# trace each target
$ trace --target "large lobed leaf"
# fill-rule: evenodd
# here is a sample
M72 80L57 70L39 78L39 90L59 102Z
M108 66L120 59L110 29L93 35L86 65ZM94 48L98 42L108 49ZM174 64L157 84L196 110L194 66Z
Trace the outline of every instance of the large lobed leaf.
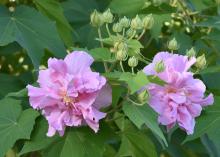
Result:
M58 34L54 23L50 21L45 17L39 13L35 9L25 6L17 6L15 13L10 13L6 8L1 6L0 9L0 46L4 46L15 41L19 43L22 47L26 49L28 54L30 57L36 69L41 61L45 49L49 49L57 57L65 57L65 49L63 44Z
M70 25L65 17L63 13L63 10L60 4L60 3L55 0L34 0L35 3L39 11L46 15L52 20L56 21L57 31L58 29L59 34L67 46L69 46L69 47L73 45L72 29Z
M208 107L200 117L196 119L196 124L194 132L194 134L190 136L187 136L184 142L190 141L200 137L206 133L210 136L212 140L216 141L220 141L220 136L218 136L218 130L220 126L220 104L219 106L220 101L220 97L215 97L215 102L213 105L213 106Z
M9 98L6 98L0 101L0 138L1 136L0 143L0 157L3 157L8 150L13 147L14 144L17 140L22 139L29 139L30 137L31 132L35 123L35 118L40 114L32 109L28 109L23 111L22 110L20 103L22 103L18 100L13 99Z
M160 128L157 121L157 116L155 112L148 106L146 104L142 106L138 106L132 103L126 102L127 103L123 104L123 110L125 113L134 124L139 128L140 128L144 125L145 125L152 130L152 132L162 139L165 144L168 145L166 140L161 129Z

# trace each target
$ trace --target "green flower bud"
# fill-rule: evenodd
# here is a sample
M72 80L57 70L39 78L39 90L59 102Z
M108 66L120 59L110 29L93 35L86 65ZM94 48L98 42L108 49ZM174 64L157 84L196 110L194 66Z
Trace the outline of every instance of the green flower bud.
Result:
M96 11L98 10L94 10L92 14L90 16L91 25L95 27L99 27L103 25L102 15L98 12Z
M131 56L133 57L130 57L128 61L128 65L131 67L136 67L138 64L138 60L135 56Z
M125 16L121 19L120 20L119 22L122 27L126 28L130 26L130 20L126 17Z
M196 56L196 52L193 47L189 50L187 50L186 55L191 58L191 57L195 57Z
M154 6L158 6L162 4L163 2L163 0L153 0L153 4Z
M130 37L135 36L133 35L137 32L135 30L130 28L130 29L127 30L126 33L127 36Z
M136 17L131 20L131 28L135 30L138 29L142 29L143 25L141 20L139 16L137 14Z
M145 8L149 7L152 3L149 1L148 1L144 3L144 8Z
M152 15L153 14L148 14L150 15L145 16L143 20L143 25L144 29L151 29L154 23L154 19Z
M113 21L113 15L110 10L111 9L109 9L105 11L102 16L103 22L108 23L112 23Z
M127 43L120 41L122 42L116 42L114 45L114 49L118 51L119 50L123 50L127 51L128 50L128 46Z
M204 54L202 55L198 57L197 57L195 65L198 69L203 69L206 65L206 59Z
M142 103L147 101L149 97L149 95L147 91L145 90L141 92L140 92L137 97L140 102Z
M125 61L127 59L128 55L126 51L124 50L120 50L116 52L116 59L120 61Z
M163 60L160 61L156 63L154 68L157 73L163 72L165 70L165 66Z
M113 28L113 32L118 33L122 31L122 26L118 23L116 23L114 24L112 30Z
M173 51L174 50L178 50L179 48L179 46L175 38L174 38L168 42L168 48Z

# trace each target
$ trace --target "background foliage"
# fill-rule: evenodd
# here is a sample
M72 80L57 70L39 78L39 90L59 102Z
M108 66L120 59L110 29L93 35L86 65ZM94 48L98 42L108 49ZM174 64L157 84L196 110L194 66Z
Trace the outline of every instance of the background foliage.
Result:
M123 157L127 156L138 157L220 157L220 80L220 0L116 0L18 0L14 1L0 0L0 6L0 130L0 157L6 156L11 157L19 156L26 157L107 157ZM127 87L134 94L139 88L151 80L144 78L142 73L137 73L134 77L127 73L122 73L118 71L108 73L104 73L104 68L100 61L112 62L109 48L101 48L99 43L97 29L90 25L90 15L94 9L102 12L109 8L114 14L116 19L126 16L132 18L137 14L143 16L152 13L155 22L153 28L145 33L139 43L131 43L132 50L141 48L141 53L150 60L157 52L167 50L167 42L175 37L180 46L178 53L185 54L187 49L194 47L198 55L205 53L207 60L207 67L197 75L207 86L207 90L215 94L215 104L205 109L197 121L194 135L188 136L181 130L176 128L167 133L165 128L157 124L157 115L147 105L138 106L129 101L123 101L127 92ZM107 110L108 114L107 118L101 122L101 130L96 135L87 127L69 129L63 137L55 136L51 138L46 137L47 127L47 122L38 112L31 109L28 102L27 92L24 86L36 82L38 69L46 66L47 59L52 56L62 58L67 54L66 50L80 49L85 49L95 58L96 62L93 66L93 70L101 72L109 79L113 89L113 102L111 108ZM140 70L146 65L141 62L135 70ZM107 37L107 32L102 27L103 37ZM125 70L130 71L129 67L125 64Z

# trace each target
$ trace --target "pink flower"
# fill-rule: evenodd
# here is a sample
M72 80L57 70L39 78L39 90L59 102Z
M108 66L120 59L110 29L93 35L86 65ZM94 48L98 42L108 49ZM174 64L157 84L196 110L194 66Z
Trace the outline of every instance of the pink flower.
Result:
M90 65L93 63L93 59L90 55L85 52L80 51L76 51L72 53L67 55L63 61L62 59L50 58L48 61L48 69L44 70L40 70L39 74L38 81L40 87L36 87L29 85L27 86L29 99L31 106L35 109L42 110L42 113L46 118L49 124L47 136L53 136L57 130L61 137L64 133L67 126L74 127L84 125L86 124L90 127L96 132L98 131L99 127L99 120L105 117L107 113L100 112L99 109L106 106L110 105L112 99L111 94L111 90L110 86L106 84L106 79L98 73L91 71Z
M145 67L143 71L148 75L155 75L167 83L163 86L151 83L147 87L150 97L149 104L159 115L158 120L160 124L166 125L168 129L171 129L176 123L189 134L193 134L195 123L195 117L198 117L201 113L202 107L213 104L214 99L212 94L205 98L204 99L204 94L206 90L206 87L202 81L198 79L193 79L193 73L188 71L192 65L196 62L196 58L190 58L189 60L187 56L184 56L175 54L171 54L167 52L159 52L154 58L152 63ZM161 73L157 73L154 69L156 63L162 60L165 66L165 70Z

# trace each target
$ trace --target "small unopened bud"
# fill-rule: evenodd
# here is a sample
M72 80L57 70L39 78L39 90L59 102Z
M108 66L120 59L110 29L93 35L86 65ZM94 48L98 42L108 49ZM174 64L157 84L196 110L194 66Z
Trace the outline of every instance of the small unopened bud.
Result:
M109 9L105 11L102 16L103 22L108 23L112 23L113 21L113 15L110 10L111 9Z
M165 66L163 60L160 61L156 63L154 68L157 73L163 72L165 70Z
M130 37L134 36L136 32L135 30L130 28L130 29L127 30L126 33L127 36Z
M11 6L8 8L10 12L14 12L15 11L15 7L13 6Z
M154 6L158 6L162 4L163 0L153 0L153 4Z
M118 50L116 51L123 50L127 51L128 47L127 43L120 41L122 42L116 42L114 45L114 49Z
M154 23L154 19L152 15L153 14L148 14L150 15L145 16L143 20L143 25L144 29L151 29Z
M191 58L191 57L195 57L196 56L196 52L193 47L189 50L187 50L186 55Z
M137 14L136 17L131 20L131 28L135 30L136 29L142 29L143 25L141 20L139 16Z
M148 7L152 4L151 1L148 1L144 3L144 8L147 8Z
M121 20L120 18L120 22L119 22L122 27L126 28L130 26L130 20L126 17L124 16Z
M124 50L120 50L116 52L116 59L120 61L125 61L127 59L128 55L126 51Z
M118 33L122 31L122 26L118 23L116 23L114 24L112 30L113 28L113 32Z
M137 97L138 97L138 99L141 103L146 102L149 96L147 91L145 90L141 92L140 92Z
M128 61L128 65L131 67L136 67L138 64L138 60L135 56L131 56L133 57L130 57Z
M198 57L197 57L195 65L198 69L203 69L206 65L206 59L204 54L202 55Z
M175 38L174 38L168 42L168 48L173 51L174 50L178 50L179 48L179 46Z
M98 10L94 10L92 14L90 16L91 25L95 27L99 27L103 25L102 15L98 12L96 11Z

